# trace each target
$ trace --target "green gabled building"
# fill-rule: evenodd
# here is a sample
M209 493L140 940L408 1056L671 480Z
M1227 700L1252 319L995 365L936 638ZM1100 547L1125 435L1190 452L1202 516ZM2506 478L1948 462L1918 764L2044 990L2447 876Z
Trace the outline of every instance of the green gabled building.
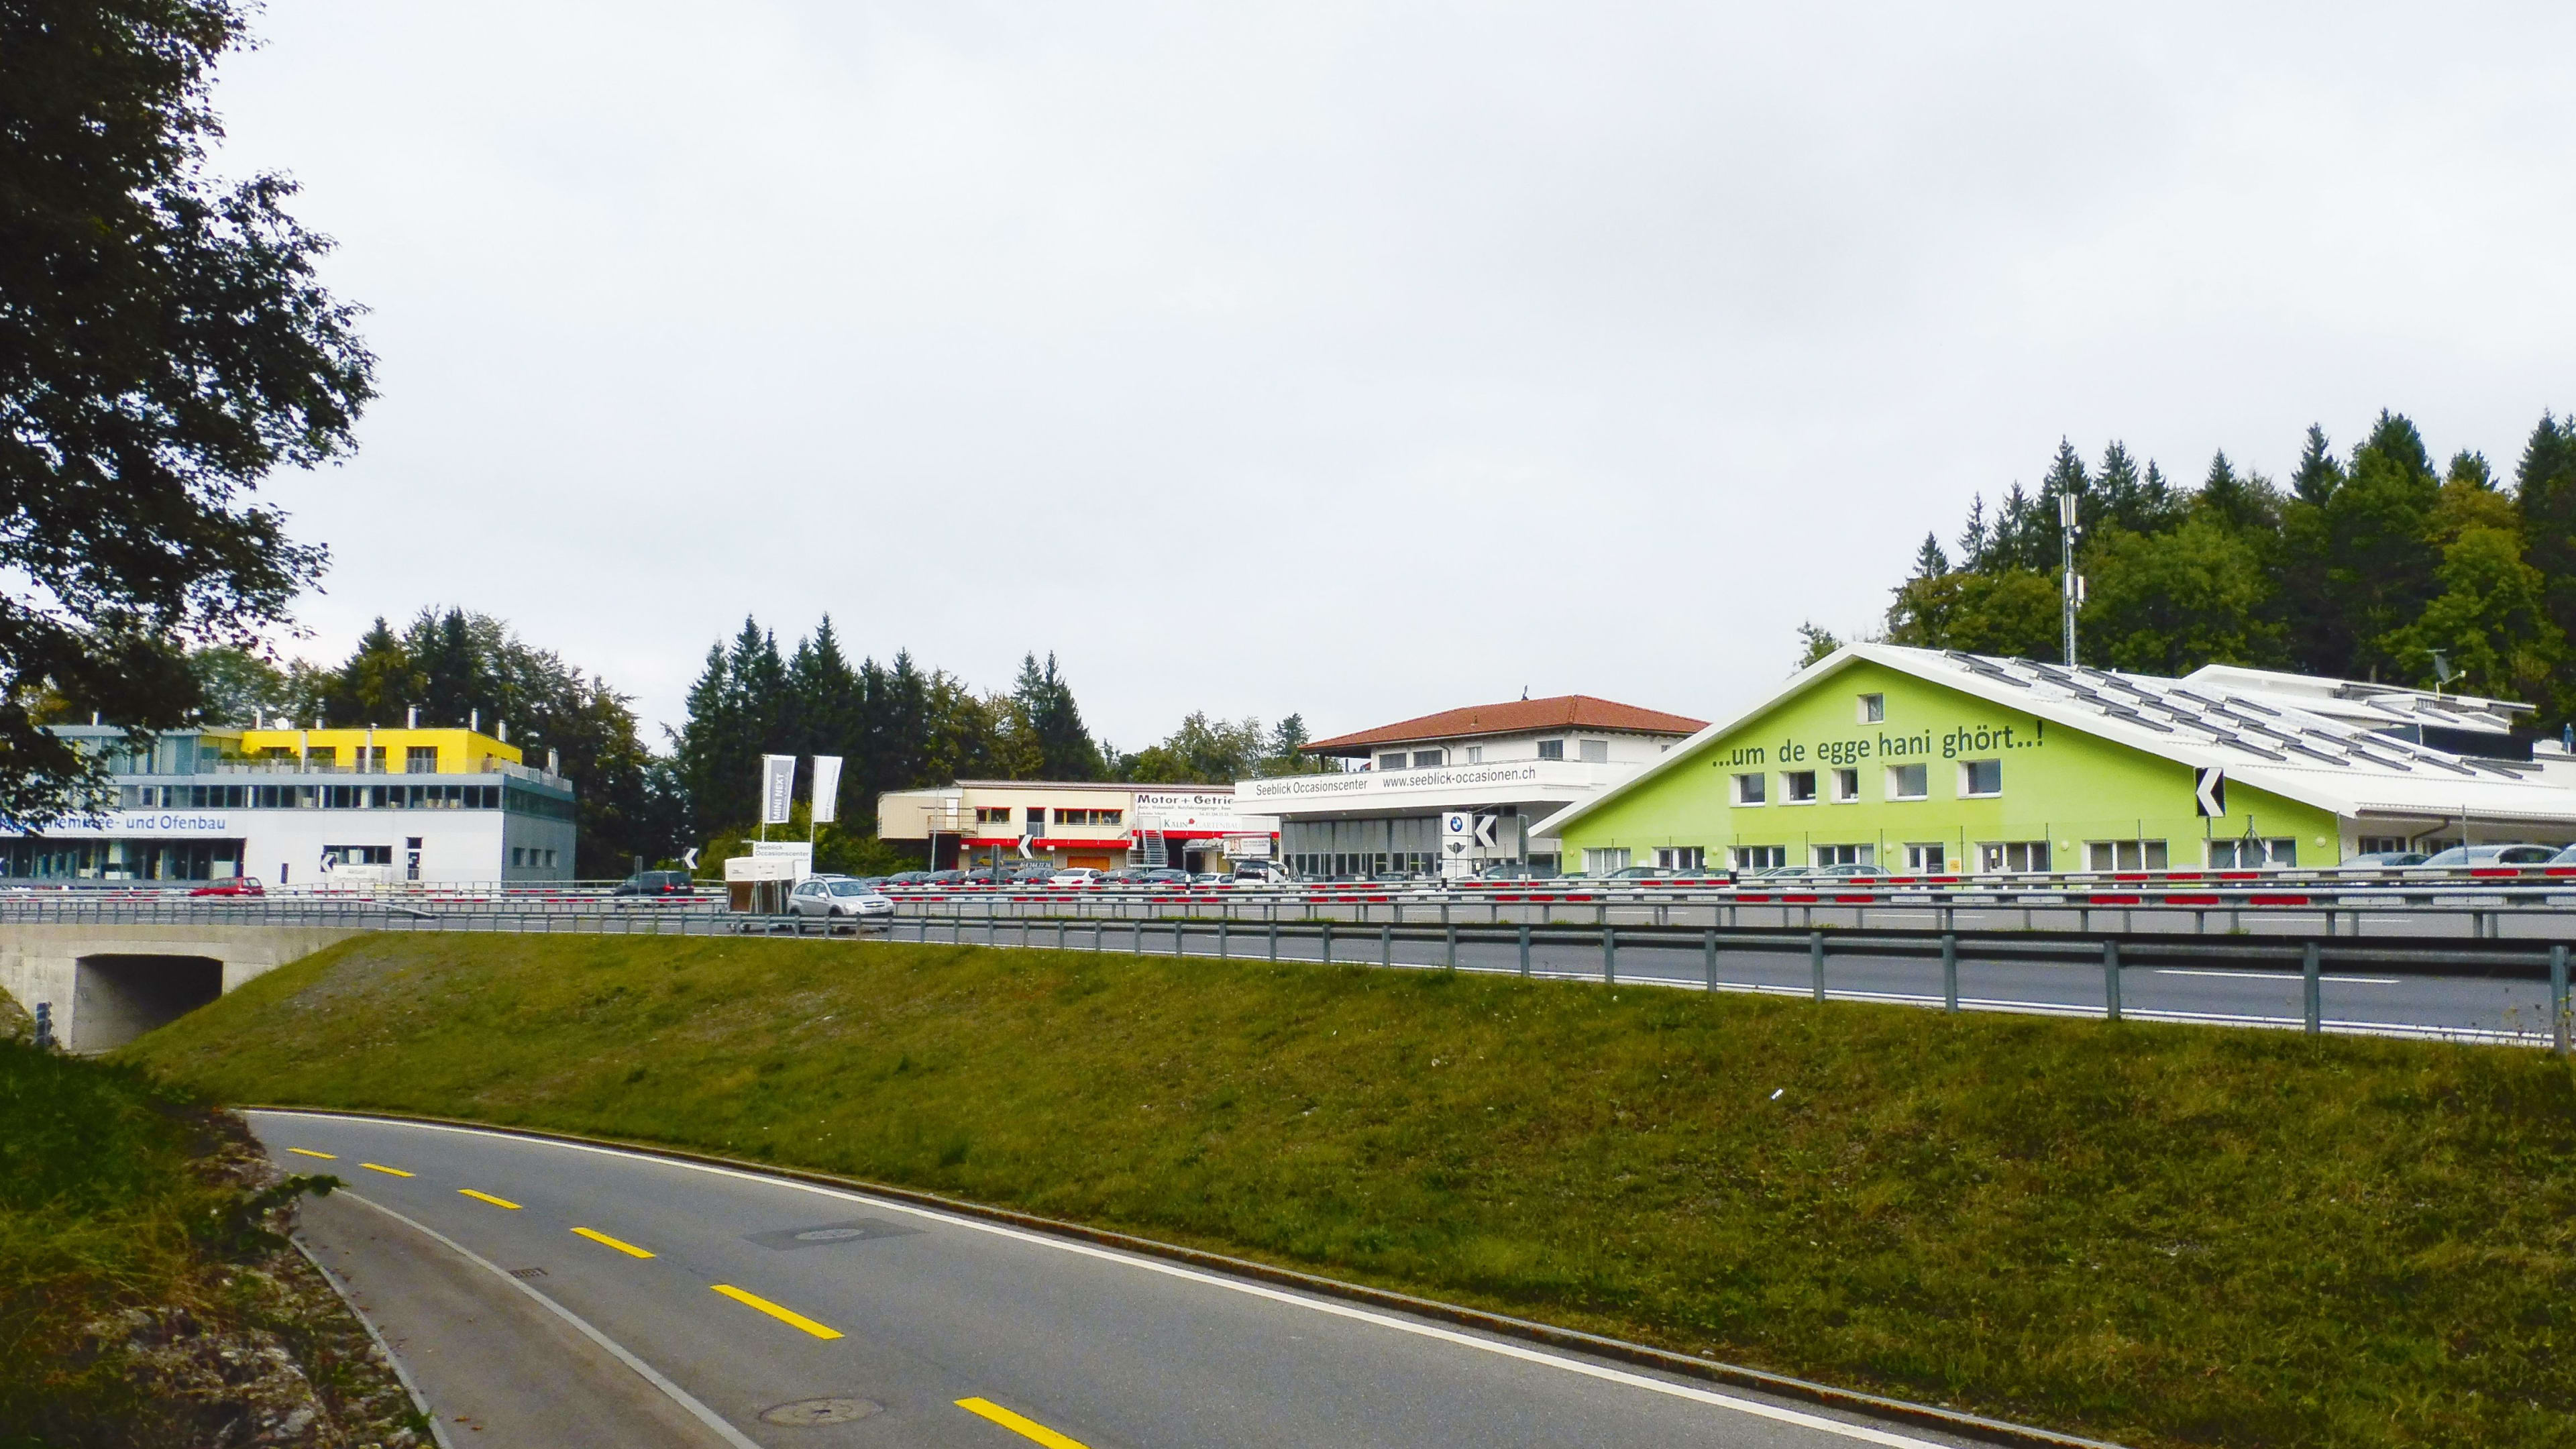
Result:
M2576 842L2576 757L2524 729L2528 705L2224 666L2173 679L1876 644L1847 646L1795 675L1777 693L1679 743L1636 777L1540 822L1532 833L1559 841L1568 867L1598 875L1633 864L1695 869L1871 864L1902 874L2329 866L2360 853L2499 841Z

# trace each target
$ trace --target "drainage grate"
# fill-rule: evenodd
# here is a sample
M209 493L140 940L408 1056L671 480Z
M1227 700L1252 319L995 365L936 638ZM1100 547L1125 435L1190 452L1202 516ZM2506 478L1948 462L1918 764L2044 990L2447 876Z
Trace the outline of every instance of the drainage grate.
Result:
M781 1404L760 1412L763 1422L781 1426L800 1427L840 1424L871 1416L882 1411L881 1405L867 1399L854 1397L825 1397Z
M541 1267L526 1267L508 1270L510 1276L519 1279L529 1279L547 1276L547 1270Z

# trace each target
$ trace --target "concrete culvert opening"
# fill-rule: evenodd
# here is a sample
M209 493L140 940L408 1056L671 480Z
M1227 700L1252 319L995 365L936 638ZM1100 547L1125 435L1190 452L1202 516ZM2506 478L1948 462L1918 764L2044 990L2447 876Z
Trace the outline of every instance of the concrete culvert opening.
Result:
M87 1053L109 1051L216 999L222 994L222 963L214 958L188 955L98 954L77 958L69 1049Z

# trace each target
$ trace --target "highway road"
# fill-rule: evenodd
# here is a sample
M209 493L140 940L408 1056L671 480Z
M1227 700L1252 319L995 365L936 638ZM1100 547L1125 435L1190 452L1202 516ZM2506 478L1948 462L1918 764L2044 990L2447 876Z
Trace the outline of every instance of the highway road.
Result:
M2526 976L2337 968L2321 980L2321 1025L2331 1031L2545 1046L2549 1041L2549 983ZM2214 947L2206 960L2128 961L2119 972L2123 1014L2134 1019L2294 1029L2304 1024L2304 984L2294 962L2250 967L2228 964ZM2105 1013L2107 985L2102 963L1963 953L1959 963L1961 1009L2097 1017ZM1940 1006L1944 1001L1941 965L1934 956L1830 954L1826 971L1828 999ZM1805 951L1728 947L1718 955L1718 989L1806 996L1814 989L1811 963ZM1642 934L1621 939L1615 969L1619 981L1706 989L1706 963L1698 942L1686 936L1656 946ZM1335 930L1332 957L1339 962L1425 967L1444 965L1448 947L1437 935L1385 936L1378 925L1352 924ZM1064 936L1067 949L1088 949L1096 938L1108 951L1168 954L1173 950L1172 921L1131 922L1072 922ZM1602 980L1604 964L1598 941L1540 941L1532 945L1532 973L1556 979ZM1457 948L1458 969L1505 973L1519 970L1516 942L1462 939ZM997 944L1056 947L1055 923L1002 919L993 927ZM1224 947L1230 956L1267 959L1269 944L1257 922L1233 926ZM1215 922L1181 923L1180 952L1213 957L1220 949ZM1279 940L1280 960L1320 960L1320 944L1312 935ZM954 938L974 944L986 940L984 921L965 922ZM933 944L950 938L946 921L932 921L926 934ZM912 940L917 921L898 923L892 939ZM2189 941L2165 947L2189 951Z
M962 1446L966 1449L1144 1449L1148 1446L1729 1446L1800 1449L1963 1444L1937 1433L1639 1369L994 1222L747 1172L476 1130L298 1113L250 1112L250 1122L283 1167L338 1174L350 1188L307 1205L299 1237L351 1290L431 1404L449 1444L484 1446Z

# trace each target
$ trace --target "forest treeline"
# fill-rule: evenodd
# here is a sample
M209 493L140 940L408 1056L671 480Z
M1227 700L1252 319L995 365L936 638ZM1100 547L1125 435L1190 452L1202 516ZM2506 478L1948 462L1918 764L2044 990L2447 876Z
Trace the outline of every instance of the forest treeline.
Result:
M774 632L747 618L733 640L712 645L686 701L686 720L657 743L645 739L627 696L551 652L525 644L502 620L455 608L423 610L399 631L380 618L336 668L294 661L281 666L235 648L191 653L198 720L245 724L258 715L334 725L400 724L415 707L424 725L509 724L510 738L541 763L551 749L577 790L579 875L600 879L698 847L720 856L756 827L759 756L767 753L842 756L837 825L819 832L818 861L830 868L888 864L896 857L872 840L878 794L967 778L1225 784L1242 777L1320 769L1299 753L1308 731L1294 713L1272 726L1193 711L1162 741L1130 753L1094 738L1054 657L1027 656L1011 689L984 692L899 650L889 663L848 659L829 616L783 653ZM65 696L53 704L54 717L79 717L89 705Z
M2576 640L2576 419L2542 415L2506 478L2480 452L2460 450L2441 465L2407 417L2384 411L2361 441L2340 457L2321 427L2309 428L2296 469L2284 483L2238 467L2220 451L2196 486L2178 485L2113 441L2092 466L2065 440L2035 492L2015 482L1991 508L1980 494L1950 545L1927 533L1911 576L1895 589L1882 636L1891 643L2052 660L2062 657L2060 497L2078 499L2077 571L2087 588L2079 619L2080 660L2091 665L2168 676L2223 662L2529 701L2550 729L2576 714L2570 640ZM1809 658L1831 637L1807 629Z

